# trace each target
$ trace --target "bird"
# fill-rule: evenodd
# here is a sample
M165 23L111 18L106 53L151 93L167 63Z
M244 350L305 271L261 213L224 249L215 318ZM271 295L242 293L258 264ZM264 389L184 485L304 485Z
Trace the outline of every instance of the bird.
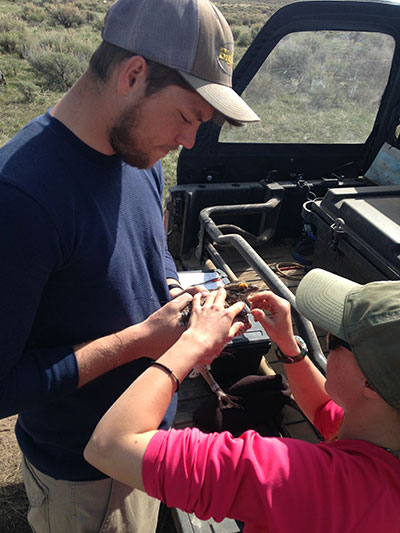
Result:
M239 321L243 323L246 330L250 328L251 324L249 319L250 305L247 298L252 294L260 290L258 286L245 283L246 282L232 282L224 285L226 293L225 307L228 307L239 301L244 301L246 305L240 313L235 318L235 322ZM209 386L212 391L216 394L220 408L243 408L237 402L240 398L225 393L214 378L210 370L210 365L196 365L194 369L194 377L200 374ZM179 322L181 326L187 326L189 321L192 309L192 304L190 301L181 312ZM205 297L202 297L201 304L205 303Z

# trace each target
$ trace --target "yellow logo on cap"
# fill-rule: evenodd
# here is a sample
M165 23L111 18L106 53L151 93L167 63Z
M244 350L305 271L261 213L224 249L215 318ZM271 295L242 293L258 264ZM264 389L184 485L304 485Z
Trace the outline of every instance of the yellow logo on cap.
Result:
M227 48L221 47L218 56L219 59L225 62L231 67L233 66L233 53L228 50Z

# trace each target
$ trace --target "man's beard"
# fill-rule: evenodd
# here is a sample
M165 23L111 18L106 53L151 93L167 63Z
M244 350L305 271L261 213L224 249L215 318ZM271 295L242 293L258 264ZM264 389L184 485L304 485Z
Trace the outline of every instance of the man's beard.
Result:
M109 141L116 154L125 162L130 165L140 169L148 168L151 166L149 154L139 148L137 140L132 132L137 128L141 120L141 107L144 99L142 99L121 115L116 123L112 127L109 132Z

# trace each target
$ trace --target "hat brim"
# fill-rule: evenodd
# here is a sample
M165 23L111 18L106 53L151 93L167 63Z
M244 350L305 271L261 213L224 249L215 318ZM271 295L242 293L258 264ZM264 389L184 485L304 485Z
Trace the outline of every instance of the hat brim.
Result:
M184 72L179 71L182 76L196 91L201 96L213 107L219 112L227 117L240 122L257 122L261 120L258 116L232 88L221 84L213 83L206 81Z
M296 306L299 312L312 322L313 324L330 333L344 340L348 340L345 331L343 322L344 310L346 299L350 291L359 286L357 283L324 270L316 268L306 274L298 286L296 292Z

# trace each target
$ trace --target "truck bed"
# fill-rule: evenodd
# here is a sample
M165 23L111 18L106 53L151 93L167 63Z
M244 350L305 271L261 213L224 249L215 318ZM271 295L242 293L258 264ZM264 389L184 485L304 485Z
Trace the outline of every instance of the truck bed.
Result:
M292 405L286 405L283 409L280 416L273 419L268 418L262 426L255 428L266 436L275 436L297 438L313 443L318 442L320 438L317 432L303 414L294 401ZM271 243L256 251L272 269L277 273L288 288L294 293L301 279L306 274L306 269L294 261L290 252L292 244L289 240L276 243ZM205 400L214 394L210 389L201 376L194 378L187 377L183 383L179 392L178 409L174 425L177 428L192 427L196 425L193 419L193 413ZM184 533L203 533L207 532L224 533L235 533L241 531L241 526L233 520L227 519L218 524L212 520L203 522L193 516L173 508L171 513L176 531ZM262 289L267 287L264 281L246 263L235 249L225 247L218 250L228 268L238 280L257 285ZM260 375L280 374L285 375L284 366L276 357L274 346L263 355L258 371ZM209 260L201 264L193 257L185 260L184 264L177 265L179 270L192 270L222 268ZM322 347L324 347L324 332L317 332Z
M279 243L271 244L258 251L265 261L274 270L277 266L284 274L281 278L287 287L294 293L300 280L306 272L305 268L295 262L290 253L291 241L280 241ZM174 425L177 428L190 427L194 426L193 417L193 412L205 399L213 394L201 376L193 379L188 377L182 384L179 394L178 410ZM275 436L289 436L314 442L318 442L318 435L299 410L289 406L284 406L283 421L270 429ZM233 248L219 249L222 256L239 280L256 285L262 289L267 287L263 280L253 271ZM273 345L265 355L259 369L259 374L271 374L276 373L285 375L284 366L276 357ZM180 267L185 270L195 270L201 268L207 269L218 268L209 260L201 266L195 258L191 258ZM325 342L321 331L320 342ZM290 263L294 268L290 270Z

